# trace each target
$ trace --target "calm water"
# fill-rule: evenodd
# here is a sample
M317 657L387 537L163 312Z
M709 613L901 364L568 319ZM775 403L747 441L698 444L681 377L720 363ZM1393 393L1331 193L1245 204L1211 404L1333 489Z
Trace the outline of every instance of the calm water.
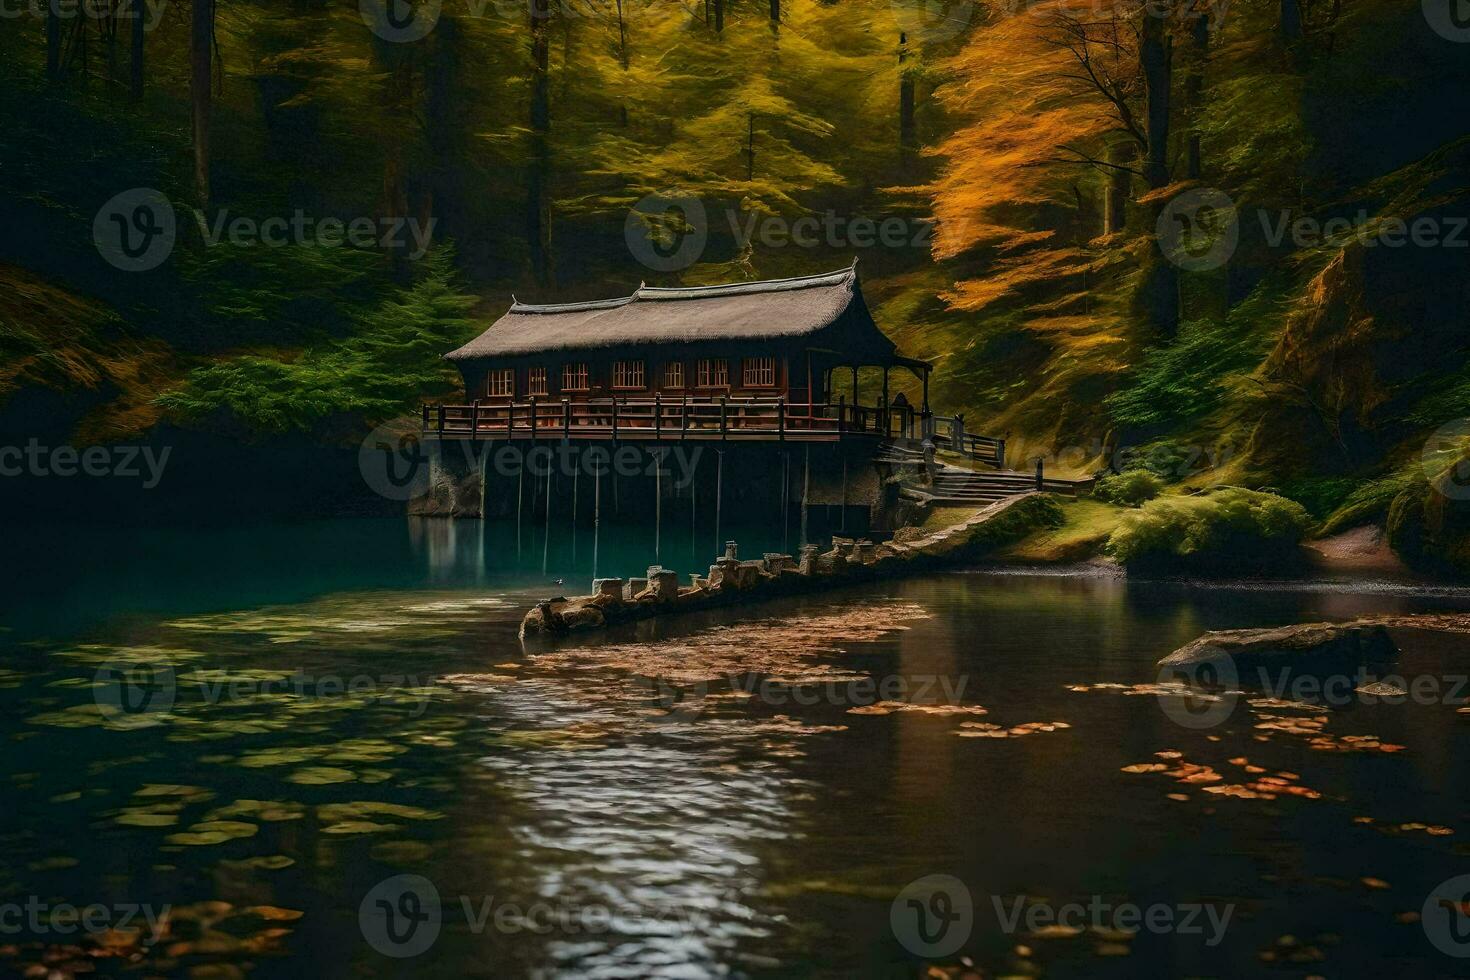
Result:
M957 976L969 961L983 976L1454 976L1464 964L1437 951L1414 916L1440 881L1470 871L1470 719L1451 704L1361 704L1341 712L1242 700L1222 725L1192 730L1173 721L1180 699L1149 693L1156 660L1204 630L1383 612L1470 608L1470 598L1408 591L1200 588L1073 577L956 573L630 628L553 648L522 649L515 630L528 602L587 583L590 543L542 539L473 523L358 522L183 533L34 529L14 538L0 674L7 814L0 831L0 880L8 907L101 904L114 921L134 905L168 913L151 945L129 930L65 934L55 922L1 937L0 970L87 965L104 974L218 976L921 976L930 964ZM1017 903L1044 909L1072 903L1231 907L1223 939L1204 934L1055 930L1008 935L999 919ZM896 895L930 874L961 880L974 908L953 951L919 956L892 925ZM1467 673L1467 639L1403 633L1403 674L1452 678ZM601 573L640 571L652 555L610 529L598 544ZM964 711L853 709L877 701L868 681L898 702L959 705ZM731 533L752 551L780 544L780 528ZM664 562L687 572L689 540L668 532ZM383 955L419 916L413 958Z

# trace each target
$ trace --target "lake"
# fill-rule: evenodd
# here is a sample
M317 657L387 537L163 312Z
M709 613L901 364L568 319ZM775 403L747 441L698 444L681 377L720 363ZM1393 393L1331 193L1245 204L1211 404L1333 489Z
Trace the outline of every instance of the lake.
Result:
M362 521L130 532L77 525L15 529L1 624L7 817L0 831L0 970L93 968L104 975L267 976L822 976L1015 975L1076 977L1460 975L1470 943L1427 901L1444 880L1470 871L1470 728L1467 638L1400 631L1401 675L1424 680L1421 696L1324 708L1283 694L1189 698L1157 685L1156 660L1205 631L1392 612L1470 609L1470 594L1400 586L1133 583L1094 575L961 571L646 623L524 650L516 626L534 600L590 585L592 539L476 522ZM607 527L597 539L599 574L637 574L654 561L646 532ZM708 566L717 536L664 529L660 559L684 573ZM784 528L729 528L747 555L781 547ZM85 932L70 917L91 907Z

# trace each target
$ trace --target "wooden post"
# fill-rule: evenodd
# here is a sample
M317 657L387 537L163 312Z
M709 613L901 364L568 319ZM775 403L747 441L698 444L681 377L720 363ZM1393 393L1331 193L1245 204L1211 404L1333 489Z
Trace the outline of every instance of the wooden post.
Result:
M618 400L614 396L611 401L611 438L615 443L617 438L618 416Z
M1041 492L1044 488L1044 457L1040 456L1036 457L1035 482L1035 489Z
M660 394L656 392L654 402L654 417L655 441L661 440L661 401Z
M537 404L535 396L532 396L529 401L530 423L530 434L533 441L535 440L537 431Z
M726 439L728 434L727 425L727 411L726 396L720 396L720 424L721 440ZM717 547L718 545L718 535L717 537Z
M785 435L785 425L786 405L784 396L778 400L778 436L779 440L784 441Z
M562 400L563 418L563 428L564 438L570 439L570 400L564 397Z
M471 425L471 430L472 440L477 437L479 422L479 412L480 404L479 399L475 399L472 404Z
M840 395L838 406L838 432L840 436L845 430L845 423L846 407L845 396Z
M429 405L426 403L421 406L422 416L422 431L429 432L431 425L430 414L431 410Z
M439 435L442 436L445 429L445 406L441 404L438 406L437 429Z
M883 417L882 431L885 437L891 435L891 415L889 409L889 367L884 365L883 373L882 397L881 401Z
M680 436L681 440L687 437L689 408L688 396L686 392L682 397L681 402L681 423Z
M997 442L997 446L996 455L998 468L1004 469L1006 450L1006 437L1002 436Z

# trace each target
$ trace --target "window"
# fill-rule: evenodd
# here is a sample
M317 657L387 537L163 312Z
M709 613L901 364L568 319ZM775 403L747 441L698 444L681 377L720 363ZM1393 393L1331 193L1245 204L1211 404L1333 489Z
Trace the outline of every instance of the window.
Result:
M723 359L700 359L697 365L697 383L699 387L709 388L716 387L727 387L729 383L728 378L728 362Z
M613 387L626 389L635 388L641 389L645 387L645 366L642 360L635 361L615 361L613 371Z
M670 362L665 365L663 387L671 389L685 388L685 366L683 362Z
M587 364L582 362L563 365L562 386L562 391L589 391L589 374Z
M774 387L776 383L776 374L775 359L771 357L758 357L754 358L745 358L743 364L743 384L747 387Z
M509 397L514 395L514 369L497 369L487 372L486 391L489 397Z
M528 369L528 375L527 394L531 396L544 396L548 394L547 371L546 367L533 367Z

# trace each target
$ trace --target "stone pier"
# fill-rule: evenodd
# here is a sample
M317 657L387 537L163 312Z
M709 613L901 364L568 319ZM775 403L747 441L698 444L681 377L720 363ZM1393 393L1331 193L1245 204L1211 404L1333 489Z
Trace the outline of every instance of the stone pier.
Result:
M960 523L925 535L915 530L896 541L877 543L866 539L834 538L831 549L824 553L815 545L802 546L799 560L787 554L765 553L760 560L740 560L737 542L726 542L725 551L710 567L707 576L693 575L690 586L679 587L677 572L656 566L648 569L647 577L630 579L624 587L621 579L598 579L593 595L542 601L525 615L520 632L522 639L558 636L573 632L611 626L656 616L812 592L849 584L893 577L976 560L1041 528L1062 524L1061 508L1052 494L1028 493L985 506Z

